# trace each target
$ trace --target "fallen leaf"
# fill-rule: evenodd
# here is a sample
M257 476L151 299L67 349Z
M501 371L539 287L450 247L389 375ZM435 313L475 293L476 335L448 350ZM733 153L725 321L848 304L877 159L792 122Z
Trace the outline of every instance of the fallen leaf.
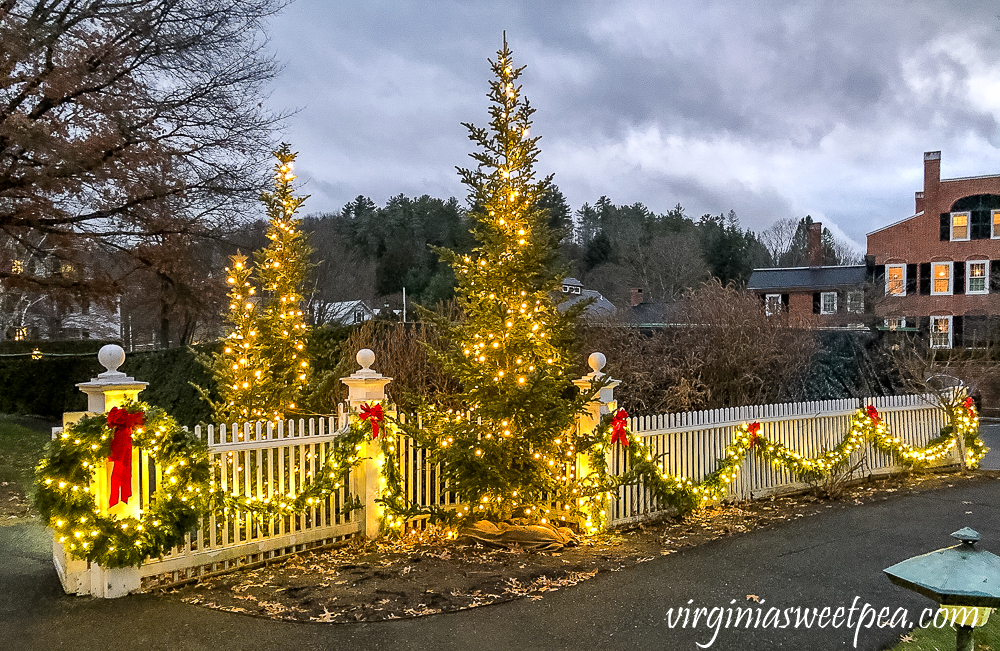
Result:
M746 600L749 601L753 601L759 603L760 599L758 595L757 595L750 594L746 595Z

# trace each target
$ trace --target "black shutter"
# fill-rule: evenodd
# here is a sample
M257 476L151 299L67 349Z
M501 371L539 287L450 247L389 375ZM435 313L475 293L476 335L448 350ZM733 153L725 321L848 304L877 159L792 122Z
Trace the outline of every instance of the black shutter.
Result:
M940 213L940 241L950 241L951 219L950 213Z
M963 316L957 315L952 317L952 344L953 348L963 347L963 334L964 336L963 327L964 325L963 320Z
M789 305L789 294L785 293L786 294L781 294L781 302L783 306L787 309Z
M919 293L922 295L931 295L931 263L919 263Z
M919 332L925 335L929 333L930 329L930 316L921 316L917 318L916 323Z
M952 284L953 294L958 295L965 293L965 270L966 265L964 261L953 261L953 282Z
M820 314L821 298L821 294L818 292L813 292L813 305L812 314Z
M990 275L989 292L1000 292L1000 260L992 260L990 263Z
M837 313L846 313L848 292L844 291L836 291L837 299Z
M906 264L906 295L916 295L918 292L918 264Z
M886 265L878 265L873 267L873 283L876 289L876 295L879 296L884 295L886 291Z
M970 239L976 240L981 239L989 239L991 235L990 233L991 225L991 210L972 210L970 221L971 222Z

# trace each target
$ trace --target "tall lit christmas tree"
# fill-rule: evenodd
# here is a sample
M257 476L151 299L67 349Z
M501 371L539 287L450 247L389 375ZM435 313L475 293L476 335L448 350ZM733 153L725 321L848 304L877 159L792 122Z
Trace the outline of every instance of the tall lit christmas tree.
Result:
M308 276L310 247L299 227L299 220L295 215L307 196L294 196L292 182L296 177L293 171L295 156L288 144L284 144L275 152L274 191L261 194L269 218L268 246L254 254L258 278L264 299L258 320L261 352L268 370L264 378L264 389L267 393L266 413L269 418L281 420L287 412L296 410L298 397L308 381L308 361L304 352L308 330L303 314L303 300L302 291Z
M442 250L442 257L452 265L457 281L456 291L466 318L458 325L436 318L449 348L436 356L438 362L462 384L463 392L456 398L471 412L467 415L432 411L424 420L424 445L435 450L445 478L470 508L469 516L501 520L523 515L538 521L558 521L550 505L574 483L572 464L575 454L571 433L582 400L568 379L572 362L569 345L577 310L560 313L554 302L562 281L553 264L556 252L545 212L536 207L537 200L551 184L551 176L537 181L533 167L538 155L537 138L530 135L532 110L516 82L524 69L515 67L505 40L492 67L495 77L490 83L490 127L482 129L465 123L478 150L471 155L479 165L458 172L470 191L475 236L479 243L470 256Z

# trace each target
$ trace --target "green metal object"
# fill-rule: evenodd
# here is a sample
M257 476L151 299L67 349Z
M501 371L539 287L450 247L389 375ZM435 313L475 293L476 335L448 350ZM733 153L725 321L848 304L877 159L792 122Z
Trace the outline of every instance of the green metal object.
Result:
M904 560L884 570L889 579L895 584L928 597L939 603L955 626L957 651L974 651L974 627L984 625L992 608L1000 607L1000 557L975 547L980 538L979 534L970 528L966 527L950 535L962 542L957 545Z
M967 527L950 535L961 541L961 544L907 559L884 570L893 583L924 595L944 605L1000 608L1000 557L974 546L979 540L979 534Z

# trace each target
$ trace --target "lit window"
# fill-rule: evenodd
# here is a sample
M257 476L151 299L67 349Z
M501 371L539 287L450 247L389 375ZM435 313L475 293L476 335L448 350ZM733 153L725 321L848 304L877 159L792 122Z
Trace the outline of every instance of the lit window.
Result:
M821 314L834 314L837 310L837 292L823 292L821 295Z
M847 297L847 313L860 314L864 312L864 291L856 290L848 292Z
M1000 237L1000 210L993 210L992 213L992 224L991 237L995 239Z
M968 261L966 273L966 294L984 294L988 293L988 287L987 283L988 273L988 261L983 260L979 261Z
M899 265L886 265L886 295L905 296L906 292L906 266L901 264Z
M969 240L969 222L970 212L957 212L951 214L951 241L962 241Z
M889 317L884 320L885 328L892 331L902 329L906 327L906 322L905 318L901 317Z
M14 328L13 335L13 339L16 341L22 341L28 339L28 329L25 327L20 327L18 328Z
M932 282L932 294L952 294L951 282L952 274L952 262L934 262L932 266L933 281Z
M765 294L765 314L768 316L774 316L780 314L782 310L782 302L780 294Z
M24 270L24 266L22 260L14 260L12 263L12 274L21 274Z
M952 316L931 316L931 325L930 344L932 348L952 348Z

